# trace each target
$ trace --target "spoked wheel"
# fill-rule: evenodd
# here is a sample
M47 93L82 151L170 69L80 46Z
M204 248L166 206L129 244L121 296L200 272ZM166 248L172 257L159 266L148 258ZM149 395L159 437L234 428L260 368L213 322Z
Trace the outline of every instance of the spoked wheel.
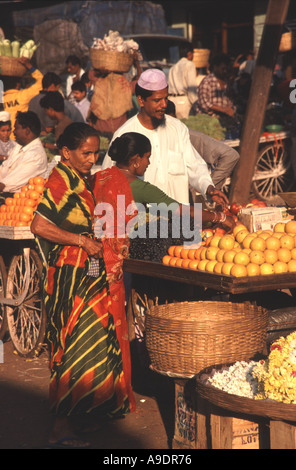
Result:
M26 356L31 357L37 355L42 347L45 335L46 317L42 297L42 263L37 253L33 249L25 248L23 254L14 256L11 262L8 273L6 295L7 299L15 299L6 307L8 328L11 340L16 350L20 356Z
M294 182L294 178L290 159L285 145L279 144L272 144L263 148L259 154L253 178L252 185L254 193L257 197L261 198L268 202L271 202L273 197L277 194L283 192L288 192L292 187Z
M1 298L5 298L6 287L7 279L7 272L5 264L3 259L1 255L0 257L0 296ZM7 330L7 325L6 308L4 304L0 303L0 340L2 340Z

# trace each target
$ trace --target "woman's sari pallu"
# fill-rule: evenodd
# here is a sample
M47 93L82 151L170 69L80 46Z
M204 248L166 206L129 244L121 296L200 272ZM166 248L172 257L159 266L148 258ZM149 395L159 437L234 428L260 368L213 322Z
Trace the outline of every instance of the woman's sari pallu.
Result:
M98 277L87 276L90 260L85 251L77 246L63 246L39 240L47 265L45 285L45 305L48 322L47 336L50 347L50 359L51 375L49 396L51 409L56 415L71 416L84 416L88 413L97 416L120 416L130 411L127 389L123 371L121 353L116 334L113 318L110 312L110 298L104 261L100 259L100 273ZM63 163L59 163L53 170L45 186L44 196L37 209L38 213L59 227L68 231L92 236L92 220L95 204L93 195L85 180L79 177L73 170Z
M117 167L112 168L97 172L94 176L92 184L95 198L97 205L95 212L95 220L98 219L95 225L95 233L102 239L104 250L104 258L110 291L112 313L115 324L117 336L122 354L123 369L126 380L131 411L135 410L135 402L131 385L131 367L130 346L128 334L128 329L125 306L125 289L123 279L123 260L129 255L129 238L126 233L126 229L128 222L134 218L137 211L133 198L131 189L127 179ZM113 209L104 216L104 204L107 204ZM100 219L101 215L104 223L100 222L98 230L96 226ZM101 210L99 203L103 203Z

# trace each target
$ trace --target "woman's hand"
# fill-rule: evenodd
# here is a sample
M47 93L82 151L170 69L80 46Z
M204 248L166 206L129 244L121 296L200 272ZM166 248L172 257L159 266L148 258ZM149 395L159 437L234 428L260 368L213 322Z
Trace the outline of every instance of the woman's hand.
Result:
M226 216L226 217L225 221L221 222L221 224L223 227L227 232L231 231L232 232L234 228L237 224L237 223L232 216Z
M89 256L97 259L103 257L103 245L101 241L92 239L85 236L81 236L81 247L86 251Z
M209 186L206 193L208 197L210 197L218 206L222 206L222 209L226 209L228 207L229 203L228 199L225 194L221 191L212 186L213 185Z

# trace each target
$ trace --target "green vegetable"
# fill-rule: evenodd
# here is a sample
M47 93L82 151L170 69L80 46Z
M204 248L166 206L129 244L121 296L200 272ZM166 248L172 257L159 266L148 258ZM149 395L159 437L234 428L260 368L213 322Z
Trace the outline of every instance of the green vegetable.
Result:
M19 57L20 47L20 42L18 41L13 41L11 44L12 53L12 57L17 58Z
M4 53L3 55L7 57L11 57L12 56L11 45L10 40L6 39L3 41L4 49Z
M196 130L218 140L224 140L226 136L226 130L222 127L218 118L214 117L204 114L198 114L194 116L189 116L189 118L185 120L182 120L185 125L192 130Z

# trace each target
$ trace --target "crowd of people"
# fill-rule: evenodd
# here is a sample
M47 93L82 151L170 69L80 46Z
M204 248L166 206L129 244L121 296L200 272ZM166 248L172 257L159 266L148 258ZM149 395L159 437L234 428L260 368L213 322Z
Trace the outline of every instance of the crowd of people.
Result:
M202 223L221 224L225 230L232 230L235 220L224 213L229 201L220 188L221 181L232 172L239 158L238 154L224 144L201 134L193 141L188 128L180 119L191 112L233 116L234 106L227 94L226 75L228 63L224 55L215 58L211 63L212 71L195 88L196 72L192 66L192 51L184 51L184 55L171 71L168 80L164 72L156 68L142 71L135 56L136 76L131 83L121 74L83 69L78 58L70 55L66 62L68 76L63 94L61 78L51 70L43 74L33 67L29 59L20 59L35 83L22 89L20 78L4 77L4 108L0 113L0 195L3 200L17 191L33 176L46 176L49 161L48 150L60 158L48 176L42 200L37 209L31 227L45 265L44 300L48 322L47 333L50 361L50 405L55 419L49 438L50 446L87 448L88 443L81 439L79 431L95 429L105 417L120 417L136 409L131 380L131 363L126 316L126 295L123 277L123 260L128 256L129 244L128 224L137 210L137 204L163 203L168 206L174 203L178 214L193 211L190 188L215 205L213 210L202 210ZM97 209L100 204L109 204L117 216L118 196L124 197L122 225L113 217L113 233L98 236L95 223L102 216ZM98 171L90 172L98 162L101 136L109 136L110 146ZM133 93L137 98L138 112L129 118ZM207 165L218 166L214 179ZM107 91L111 87L113 101L107 100ZM219 161L225 171L219 173Z

